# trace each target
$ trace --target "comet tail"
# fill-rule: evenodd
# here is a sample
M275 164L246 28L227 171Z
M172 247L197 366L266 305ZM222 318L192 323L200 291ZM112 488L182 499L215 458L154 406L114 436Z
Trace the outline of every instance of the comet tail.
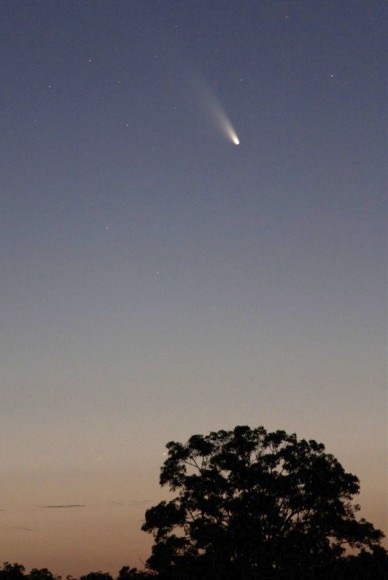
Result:
M232 124L219 101L206 85L198 79L196 79L195 86L200 98L200 100L203 106L207 111L209 115L227 139L237 146L241 143Z

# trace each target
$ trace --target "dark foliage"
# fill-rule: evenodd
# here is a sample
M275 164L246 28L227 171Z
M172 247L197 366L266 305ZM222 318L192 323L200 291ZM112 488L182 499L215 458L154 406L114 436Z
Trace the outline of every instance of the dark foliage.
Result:
M236 427L233 431L212 432L207 436L195 435L185 444L171 442L167 444L168 456L161 471L160 482L177 495L170 502L162 502L147 511L143 530L153 534L155 541L147 566L165 579L197 579L226 580L264 578L314 578L345 574L354 567L378 565L378 550L383 534L364 519L355 518L360 507L352 503L353 496L359 493L359 483L357 477L346 472L335 458L326 452L324 446L314 441L298 440L296 436L280 431L269 433L263 428ZM361 553L358 557L345 558L347 547Z
M91 572L86 575L80 577L80 580L113 580L113 578L110 574L106 572L99 571L97 572Z
M25 567L17 563L11 564L5 561L1 570L0 568L0 580L61 580L61 577L53 575L47 568L37 569L35 568L31 570L29 574L25 573ZM149 579L154 577L154 575L146 571L139 571L135 568L131 568L128 566L123 566L119 572L117 580L139 580L147 578ZM97 571L99 572L91 572L86 575L81 576L79 580L113 580L113 578L108 572ZM67 580L78 580L70 576L66 576Z
M120 569L119 574L117 580L131 580L140 579L151 578L150 574L144 571L138 571L137 568L131 568L127 566L125 566Z
M23 565L16 563L12 564L8 562L4 562L1 570L0 571L0 580L25 580L25 574L24 576L25 569Z

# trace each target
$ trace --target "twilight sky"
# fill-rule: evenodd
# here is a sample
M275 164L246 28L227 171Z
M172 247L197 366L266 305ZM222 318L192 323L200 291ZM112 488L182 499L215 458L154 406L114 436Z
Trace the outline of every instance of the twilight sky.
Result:
M384 1L135 0L2 0L0 4L0 265L0 474L0 560L18 561L29 567L48 567L55 573L76 575L100 569L116 573L123 564L140 567L149 554L150 538L140 530L145 509L164 497L157 482L166 442L241 424L286 430L324 443L348 471L360 476L362 515L386 531L386 310ZM235 127L241 145L231 143L219 121Z

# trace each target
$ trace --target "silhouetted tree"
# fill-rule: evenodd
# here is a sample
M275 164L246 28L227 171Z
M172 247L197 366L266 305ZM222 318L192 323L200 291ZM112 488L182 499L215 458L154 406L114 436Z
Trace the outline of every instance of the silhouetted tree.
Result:
M345 558L338 559L331 568L321 570L320 578L325 579L330 578L330 580L379 580L388 579L388 555L386 550L382 546L377 546L370 552L363 550L356 556L352 555Z
M0 580L20 580L25 579L25 574L24 576L25 569L23 565L16 563L12 564L8 562L4 562L1 570L0 571Z
M282 431L268 432L262 427L255 429L239 425L232 431L211 432L208 436L193 435L186 444L171 442L167 444L168 456L161 471L160 482L178 495L170 501L164 501L146 511L145 522L142 529L153 534L155 540L151 555L147 562L148 568L159 573L161 578L199 579L298 578L318 578L319 571L332 569L336 562L345 556L346 547L352 547L356 550L377 548L384 534L364 519L355 518L360 506L352 504L352 497L359 492L359 482L356 476L346 473L338 461L325 451L325 446L314 441L298 440L295 434L289 435Z
M120 569L119 574L117 580L132 580L132 579L137 577L137 568L131 568L128 566L124 566Z
M38 569L35 568L30 571L29 575L29 580L56 580L60 579L60 577L55 575L50 571L46 568Z
M131 568L127 566L124 566L120 569L119 574L117 580L135 580L146 579L146 578L150 579L151 575L145 571L140 571L136 568Z
M17 563L11 564L5 561L0 571L0 580L61 580L61 576L55 575L49 570L46 568L39 569L35 568L31 569L30 574L25 574L25 567L22 565ZM119 572L117 580L138 580L154 578L155 574L147 570L141 571L137 570L137 568L132 568L128 566L123 566ZM97 572L92 572L80 577L80 580L113 580L112 576L106 572L99 571ZM71 575L67 575L65 580L78 580Z
M106 572L98 571L96 572L91 572L87 574L80 577L80 580L113 580L112 576L108 573Z

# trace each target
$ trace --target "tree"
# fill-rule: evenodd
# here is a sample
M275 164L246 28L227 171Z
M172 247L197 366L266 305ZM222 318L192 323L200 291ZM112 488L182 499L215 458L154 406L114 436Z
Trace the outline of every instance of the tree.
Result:
M4 562L1 570L0 568L0 580L25 580L25 574L24 576L25 569L23 565L16 563L12 564L8 562Z
M150 574L144 571L138 571L137 567L133 568L132 568L128 566L124 566L120 569L119 574L117 580L129 580L151 578Z
M328 572L327 576L332 580L347 580L388 579L388 556L386 550L380 546L376 546L371 553L363 550L356 556L352 555L338 559Z
M193 435L186 444L171 442L167 444L168 456L161 470L160 483L178 494L170 501L163 501L146 511L143 530L154 535L154 545L147 565L149 569L159 573L161 578L202 579L294 578L319 577L321 570L323 575L339 560L345 557L347 548L371 550L380 545L383 534L364 519L355 518L360 506L352 503L353 496L359 493L359 482L357 477L345 471L333 455L326 453L325 446L314 441L298 440L295 434L290 435L282 431L268 432L262 427L252 429L246 426L238 426L232 431L213 432L206 436Z
M99 572L91 572L87 574L80 577L80 580L113 580L112 576L107 572L97 571Z
M28 576L29 576L29 580L57 580L61 578L59 577L54 575L51 571L46 568L39 569L35 568L32 568L30 572Z
M119 574L117 580L131 580L138 577L138 573L137 568L132 568L128 566L124 566L120 569Z

